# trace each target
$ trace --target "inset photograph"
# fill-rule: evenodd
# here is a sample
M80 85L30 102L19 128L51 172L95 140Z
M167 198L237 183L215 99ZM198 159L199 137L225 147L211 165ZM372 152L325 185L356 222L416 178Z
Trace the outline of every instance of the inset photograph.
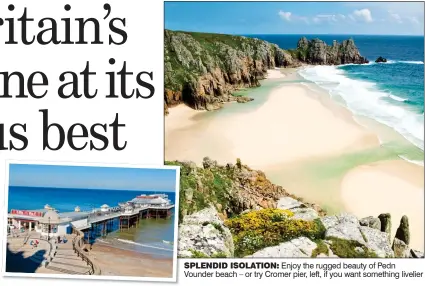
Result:
M174 213L178 205L179 167L162 167L154 168L105 166L10 163L9 168L7 200L7 222L4 271L7 275L20 276L25 275L49 277L53 275L61 277L104 278L113 279L159 281L176 281L176 244L177 218Z

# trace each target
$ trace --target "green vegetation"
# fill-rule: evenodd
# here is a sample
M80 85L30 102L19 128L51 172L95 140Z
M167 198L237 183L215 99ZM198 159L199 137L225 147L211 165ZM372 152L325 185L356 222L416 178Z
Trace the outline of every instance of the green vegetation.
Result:
M325 229L319 218L313 221L307 221L296 219L292 219L293 213L287 210L273 209L263 209L265 210L253 211L246 214L235 217L226 221L225 224L232 232L234 241L236 257L243 257L251 254L259 250L270 246L274 246L292 239L303 236L315 240L323 238Z
M223 226L218 223L212 222L214 223L211 223L214 227L216 229L221 233L225 232L224 231Z
M191 250L193 249L189 250L192 254L192 258L210 258L210 257L202 252L195 250Z
M218 252L212 255L211 254L211 258L227 258L228 256L223 252Z
M291 58L297 59L303 61L305 61L307 58L308 53L308 49L304 49L298 48L296 49L294 49L288 50L289 54L293 57Z
M270 57L274 57L276 52L276 47L264 41L258 39L246 37L220 34L174 31L165 30L165 41L164 45L165 65L165 88L175 91L182 91L188 85L192 84L201 76L218 68L225 72L234 72L237 65L235 61L239 58L249 57L253 60L265 60L265 51L267 50L271 53Z
M377 255L372 251L362 244L356 241L350 240L346 240L338 238L330 238L331 243L330 248L335 255L342 258L377 258Z
M207 169L200 168L192 169L189 165L174 161L168 161L164 164L169 165L180 166L180 175L179 218L181 221L184 216L201 210L211 205L217 206L219 204L221 209L225 211L231 202L230 195L233 190L233 170L224 167Z
M313 250L312 253L311 257L314 258L318 256L318 255L323 253L324 254L328 256L329 256L329 250L326 244L321 240L316 240L315 242L317 245L316 249Z

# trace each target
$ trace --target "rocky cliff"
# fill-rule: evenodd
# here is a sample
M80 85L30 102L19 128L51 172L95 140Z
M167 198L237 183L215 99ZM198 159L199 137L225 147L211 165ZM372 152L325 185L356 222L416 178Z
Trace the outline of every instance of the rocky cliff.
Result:
M404 216L401 220L395 238L391 240L391 214L381 214L376 217L372 216L360 219L350 214L329 215L317 205L308 203L290 194L282 187L272 184L261 171L253 170L237 160L236 164L219 165L206 156L201 167L192 162L165 162L170 165L177 165L181 167L179 213L179 237L178 252L180 257L340 257L348 258L389 257L421 258L424 254L409 247L410 237L408 218Z
M164 47L165 67L165 99L166 107L175 105L182 102L195 109L204 109L211 110L219 108L223 102L234 101L238 100L230 94L237 88L259 86L259 80L264 78L268 69L279 67L293 66L294 62L290 54L273 44L257 39L238 36L215 34L180 32L165 30Z
M334 41L332 45L328 46L326 43L319 39L306 40L308 39L304 37L298 41L296 50L292 50L291 54L294 58L306 63L316 65L337 65L353 63L356 64L361 64L368 63L367 59L361 56L359 51L355 45L353 39L345 40L341 43Z
M296 67L304 63L311 64L340 64L353 63L360 64L368 61L361 56L352 39L345 41L341 44L334 42L333 46L327 46L323 41L316 39L309 41L305 38L300 39L297 50L286 51L275 45L262 40L247 37L217 34L171 31L165 29L164 46L165 92L165 114L170 107L183 103L195 109L206 110L213 110L221 107L222 103L231 101L246 102L251 99L248 98L233 96L232 92L239 88L260 86L259 80L264 79L268 70L277 67Z

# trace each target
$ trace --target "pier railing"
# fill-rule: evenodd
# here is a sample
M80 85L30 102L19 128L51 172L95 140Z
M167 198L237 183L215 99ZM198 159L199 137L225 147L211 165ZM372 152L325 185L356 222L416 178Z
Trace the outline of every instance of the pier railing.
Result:
M85 254L83 249L84 243L84 233L76 228L72 227L74 232L76 235L72 242L74 252L84 261L85 261L90 268L89 274L92 275L100 275L101 271L99 267L92 261L86 253Z

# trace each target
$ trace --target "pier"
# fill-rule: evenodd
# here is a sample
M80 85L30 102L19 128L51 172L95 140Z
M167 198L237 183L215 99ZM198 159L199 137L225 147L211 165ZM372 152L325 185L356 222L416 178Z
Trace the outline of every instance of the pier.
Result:
M84 239L86 243L90 243L99 237L104 237L111 232L120 231L124 231L137 226L142 219L166 219L170 217L174 206L165 194L158 195L144 195L138 196L132 200L124 203L119 203L118 206L111 207L105 204L91 211L81 211L79 207L75 207L74 212L66 212L60 213L48 205L39 210L12 210L8 215L8 233L12 234L24 231L33 231L40 233L41 237L50 238L75 233L75 229L84 233Z
M34 210L12 210L8 215L8 248L9 258L13 259L15 253L23 252L35 262L43 266L36 270L40 273L60 273L86 275L101 275L101 269L90 256L91 244L99 237L104 237L114 231L125 231L137 226L141 220L156 219L167 219L171 217L174 206L165 194L158 195L141 195L128 202L118 204L118 206L110 207L105 204L99 208L88 211L82 211L77 205L73 212L59 212L50 206L45 204L44 209ZM31 245L35 241L40 242L40 246L34 249Z
M174 205L169 205L167 206L146 206L128 210L116 210L109 212L97 212L89 214L86 225L80 226L77 228L84 233L85 240L89 242L98 237L105 237L109 233L119 230L120 231L124 231L137 226L142 219L168 219L171 215L171 211L174 207Z

